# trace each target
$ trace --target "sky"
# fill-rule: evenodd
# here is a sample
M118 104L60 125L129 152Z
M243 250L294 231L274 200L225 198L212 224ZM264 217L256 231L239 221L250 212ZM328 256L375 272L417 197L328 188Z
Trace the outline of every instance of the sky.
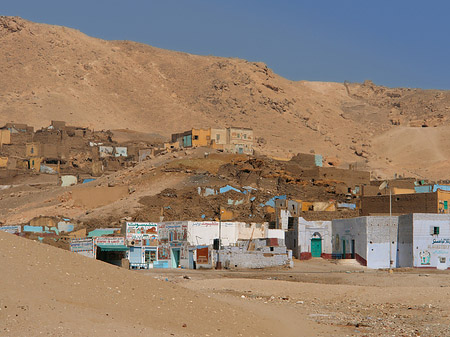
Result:
M450 11L450 1L444 0L423 1L411 0L380 0L376 1L344 0L274 1L260 0L97 0L14 0L0 4L0 15L17 16L36 22L66 26L77 29L88 35L109 40L131 40L166 49L181 51L195 54L242 58L251 61L264 62L278 74L291 80L329 81L338 82L362 82L368 79L379 85L431 89L450 89L450 21L447 16Z

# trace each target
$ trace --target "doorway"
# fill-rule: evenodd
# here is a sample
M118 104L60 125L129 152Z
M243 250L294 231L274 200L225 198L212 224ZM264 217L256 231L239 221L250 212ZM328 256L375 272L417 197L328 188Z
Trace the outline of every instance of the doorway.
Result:
M172 248L171 257L172 268L178 268L180 264L180 248Z
M356 255L355 257L355 240L352 239L351 242L351 258L354 259L355 259Z
M311 256L314 257L321 257L322 251L322 240L319 238L315 238L311 239Z
M342 259L346 259L346 241L344 240L342 240Z

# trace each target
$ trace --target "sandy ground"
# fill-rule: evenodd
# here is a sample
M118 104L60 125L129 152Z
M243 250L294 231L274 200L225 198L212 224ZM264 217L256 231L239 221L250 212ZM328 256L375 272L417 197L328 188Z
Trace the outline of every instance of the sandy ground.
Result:
M448 272L412 269L392 272L369 270L353 263L334 263L324 260L296 261L294 269L223 271L207 270L164 270L134 271L126 270L46 245L5 233L0 233L0 310L0 336L150 336L446 336L450 334L448 319L450 312L450 281Z
M309 261L296 261L294 269L285 270L231 271L189 271L171 270L163 272L155 270L142 272L149 275L174 281L189 289L199 291L226 302L263 313L270 312L284 325L289 326L300 335L303 333L303 320L318 324L311 336L320 335L322 327L333 328L332 336L450 336L449 313L450 283L448 272L412 269L400 270L394 272L370 270L357 264L339 263L319 259Z
M328 335L336 329L319 325L299 316L295 326L280 323L287 323L282 310L275 314L271 311L230 301L226 295L222 298L210 294L202 289L187 289L183 284L126 270L46 245L5 233L0 232L0 300L0 336L7 336L151 336L299 336ZM299 335L297 326L301 326L302 331Z

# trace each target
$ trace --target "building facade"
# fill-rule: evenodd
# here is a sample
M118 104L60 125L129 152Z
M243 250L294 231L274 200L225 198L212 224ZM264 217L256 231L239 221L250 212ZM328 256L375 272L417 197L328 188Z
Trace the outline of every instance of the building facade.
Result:
M363 265L373 269L388 268L397 268L398 217L394 216L365 216L356 218L342 219L337 219L332 221L332 253L334 258L355 259Z

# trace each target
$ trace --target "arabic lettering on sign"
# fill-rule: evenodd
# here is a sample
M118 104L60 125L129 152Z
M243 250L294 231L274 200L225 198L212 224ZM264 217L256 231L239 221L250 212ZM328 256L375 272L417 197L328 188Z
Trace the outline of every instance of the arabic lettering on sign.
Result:
M450 250L450 246L446 245L441 245L437 244L435 245L428 245L427 249L437 249L446 250Z
M438 239L433 239L432 244L450 244L450 239L446 238L442 238Z

